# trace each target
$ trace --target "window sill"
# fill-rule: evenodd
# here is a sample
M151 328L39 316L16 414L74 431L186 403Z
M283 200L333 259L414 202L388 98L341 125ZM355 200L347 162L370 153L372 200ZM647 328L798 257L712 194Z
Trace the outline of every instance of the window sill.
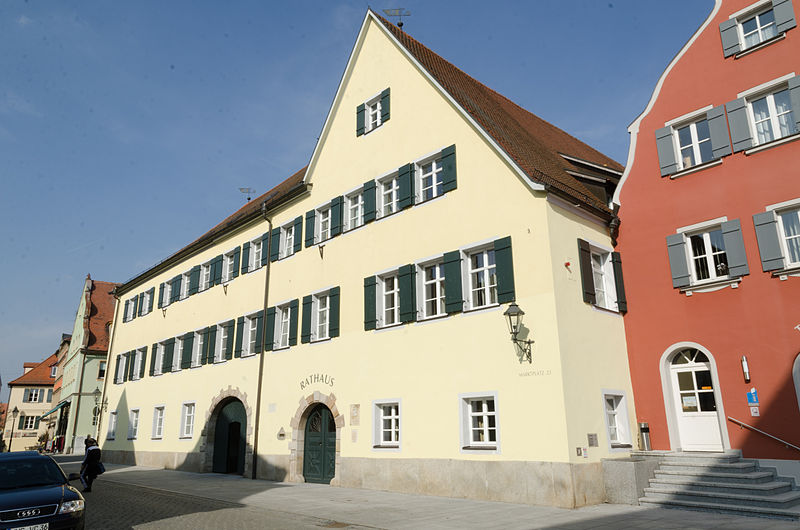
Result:
M316 344L323 343L327 342L331 340L331 337L327 337L323 338L318 338L320 339L314 338L310 339L309 343L312 344Z
M632 444L628 443L611 443L611 448L614 449L630 449L632 448Z
M286 346L282 346L274 347L272 350L273 353L276 352L287 350L291 347L287 345Z
M758 44L735 54L733 59L738 59L750 54L754 52L784 39L785 37L785 32L784 32Z
M107 437L106 440L109 441L115 441L115 437Z
M392 212L387 214L382 215L376 214L375 222L384 220L389 218L398 214L401 210L397 204L394 205L395 211Z
M448 317L451 314L446 313L430 316L419 318L417 319L416 324L424 324L424 323L437 321Z
M719 280L695 284L680 289L680 292L684 293L688 296L692 296L693 293L697 292L701 293L712 292L722 289L729 286L734 289L737 288L742 279L741 277L735 277L737 278Z
M418 206L435 202L442 199L446 196L448 192L445 192L440 195L429 199L423 199L419 197L415 197L412 206ZM415 181L415 185L417 184Z
M137 438L136 436L130 437L131 436L127 437L127 440L136 440Z
M774 271L772 271L772 277L778 277L782 281L787 280L789 276L800 277L800 264L796 265L793 265L787 268Z
M462 450L467 451L482 451L493 452L498 450L497 446L462 446Z
M744 151L744 155L749 155L781 145L787 143L795 141L800 139L800 133L795 133L795 134L788 136L763 144L753 147Z
M400 445L373 445L373 449L382 450L391 450L398 451L400 447L398 446Z
M592 304L593 309L599 312L600 312L613 315L621 315L620 311L617 309L608 308L603 306L600 306L596 304Z
M477 314L491 311L496 310L502 306L498 303L494 303L496 304L491 304L477 307L469 308L463 310L463 314Z
M397 321L399 322L397 322L392 324L384 325L376 325L376 327L375 331L382 331L389 330L400 327L405 323Z
M193 439L193 436L179 436L178 439L181 440L189 441Z
M163 440L163 436L154 437L156 436L152 437L151 436L151 440L156 441L161 441Z
M367 225L362 221L360 225L350 228L352 227L343 228L342 233L350 233L355 231Z
M721 158L690 167L682 170L669 176L670 179L674 179L682 177L708 168L717 166L722 164L722 158Z

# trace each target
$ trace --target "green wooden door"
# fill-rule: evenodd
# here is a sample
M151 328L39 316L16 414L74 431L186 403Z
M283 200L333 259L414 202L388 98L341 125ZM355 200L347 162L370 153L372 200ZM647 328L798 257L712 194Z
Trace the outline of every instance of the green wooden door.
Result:
M336 427L330 410L323 405L318 405L311 413L306 423L305 431L303 472L306 482L329 483L335 473L335 459Z

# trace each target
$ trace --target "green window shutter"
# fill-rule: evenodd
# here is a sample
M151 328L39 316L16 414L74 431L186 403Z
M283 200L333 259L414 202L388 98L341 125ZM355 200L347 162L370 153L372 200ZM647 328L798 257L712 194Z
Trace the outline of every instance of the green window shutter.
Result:
M130 304L130 300L126 300L124 306L123 321L126 322L127 322L127 317L129 309Z
M375 180L371 180L364 183L363 192L364 223L370 222L376 219L376 194L377 192Z
M39 427L41 417L40 416L36 416L34 425L34 429L38 429Z
M377 310L376 303L377 280L376 276L369 276L364 279L364 330L372 330L376 329L377 323Z
M402 323L415 322L417 313L416 302L416 283L415 285L416 267L412 264L400 266L398 273L398 284L400 301L399 302L399 318Z
M264 323L264 311L262 310L257 313L255 318L256 322L256 334L258 338L256 342L255 353L261 353L263 349L263 345L262 343L263 339Z
M330 310L329 315L329 338L338 337L340 332L340 287L337 286L332 288L329 293Z
M390 118L390 88L386 88L386 89L382 91L380 98L381 106L381 123L388 121Z
M135 317L136 319L138 309L138 305L139 297L137 296L130 301L133 305L132 314L134 319Z
M25 418L26 417L24 414L20 414L19 422L18 427L20 430L24 428Z
M145 293L140 293L138 296L138 300L137 304L138 308L138 316L142 316L144 313L144 301Z
M309 210L305 215L305 246L308 247L312 246L314 243L314 234L315 210Z
M117 355L116 358L113 383L114 382L116 384L118 379L119 373L120 359L121 355Z
M294 221L294 229L293 252L299 252L302 248L302 216L298 216Z
M162 363L162 373L167 373L172 371L174 356L175 339L171 338L165 342L164 349L164 353Z
M269 307L267 310L266 330L266 334L264 347L264 351L272 351L274 348L275 337L274 339L276 307Z
M139 369L139 373L138 375L140 379L144 378L145 372L146 363L148 354L147 347L145 347L143 352L142 355L142 360Z
M240 358L242 353L243 347L243 338L245 319L244 317L238 317L236 324L236 334L234 354L234 358Z
M749 275L749 267L747 263L746 255L739 218L721 223L721 228L728 264L728 273L731 278Z
M410 163L400 167L398 171L398 205L400 209L408 208L414 204L414 164Z
M768 211L753 215L753 219L763 271L765 272L784 269L784 259L783 252L780 241L780 235L775 211Z
M250 247L250 242L246 242L242 247L241 264L240 273L243 275L248 272L249 263Z
M624 286L623 276L620 253L618 252L611 252L611 259L614 275L617 298L617 308L620 313L626 313L628 309Z
M226 345L225 352L225 359L228 360L232 359L234 346L235 320L229 320L225 325L227 329Z
M152 345L151 350L150 362L149 371L149 376L154 376L155 370L156 354L158 350L158 343Z
M214 272L214 280L213 278L214 285L220 285L222 280L223 264L223 259L224 261L223 255L220 255L215 258L216 268Z
M199 289L199 284L201 268L199 265L193 267L190 272L189 295L193 295L197 293Z
M182 337L183 343L181 363L181 368L186 369L191 367L192 356L194 337L194 332L188 332Z
M303 297L302 304L302 312L301 335L301 343L306 343L310 342L311 332L311 322L312 300L312 296L308 295Z
M443 259L445 290L445 308L448 314L462 311L464 306L463 302L461 269L461 252L456 250L444 254Z
M443 192L445 193L456 189L457 185L456 154L455 145L451 145L441 151L442 178L443 186Z
M594 284L594 280L591 261L591 252L589 243L581 239L578 239L579 257L579 261L584 302L591 304L596 304L596 292Z
M672 234L666 237L671 274L674 288L679 288L689 286L691 282L691 278L686 255L686 245L683 234Z
M342 232L343 198L341 195L332 199L330 206L330 231L331 237L338 235Z
M135 370L136 351L134 350L128 353L128 380L134 380Z
M262 236L261 261L261 266L266 266L269 262L269 249L270 233L266 231Z
M508 236L494 241L494 245L496 269L498 301L500 304L515 301L515 285L511 237Z
M207 364L213 364L215 360L216 354L216 346L217 326L213 325L209 326L208 339L208 347Z
M234 252L233 257L233 267L232 278L238 277L240 264L241 251L240 247L237 247Z
M23 403L27 403L29 399L30 393L30 389L24 389L23 396Z
M271 233L270 259L271 262L277 261L279 257L280 249L280 242L281 228L274 228Z
M149 303L148 307L147 312L152 312L154 303L154 300L155 288L153 287L148 291L149 295Z
M741 48L740 43L738 29L738 24L736 19L729 19L719 24L719 27L724 57L728 57L734 55L739 52Z
M181 276L179 275L173 278L170 282L171 283L170 302L172 303L176 302L180 300L181 286Z
M673 133L672 127L664 127L655 131L657 152L658 156L661 176L665 176L676 173L679 167L675 151Z
M206 327L201 332L203 337L202 342L202 349L200 353L200 364L203 365L208 364L209 336L209 332L210 328Z
M298 332L299 310L299 299L294 299L290 304L290 317L289 340L289 345L293 346L297 345Z
M164 304L164 293L165 283L163 282L159 284L159 289L158 302L157 306L160 310L163 306ZM127 307L127 302L126 305Z
M361 104L357 106L356 119L356 131L357 137L363 135L365 131L365 104Z
M48 389L47 400L45 400L49 403L53 402L52 401L52 397L53 391L52 389Z

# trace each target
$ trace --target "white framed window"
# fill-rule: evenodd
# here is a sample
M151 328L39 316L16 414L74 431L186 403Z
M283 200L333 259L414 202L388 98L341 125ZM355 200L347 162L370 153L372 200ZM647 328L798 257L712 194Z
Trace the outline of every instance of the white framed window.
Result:
M364 201L363 188L355 192L345 196L344 201L345 213L345 217L344 221L345 225L345 230L351 230L362 226L364 222Z
M631 438L628 420L627 402L624 392L603 390L603 409L609 444L612 449L631 449Z
M98 406L94 406L92 412L92 426L97 426L99 421L100 411L100 407Z
M139 423L139 409L131 409L129 415L129 420L128 439L135 439L137 438Z
M384 327L391 326L400 323L399 316L399 290L398 273L395 271L388 274L382 275L378 277L378 305L378 327Z
M595 295L595 305L607 309L614 311L618 311L616 284L611 256L611 252L595 248L591 248L591 264Z
M127 362L127 355L118 355L117 357L119 361L116 375L115 376L115 383L119 384L123 383L124 377L125 372L126 374Z
M262 247L262 240L260 237L250 242L250 248L248 268L248 272L255 271L261 267Z
M495 252L493 248L485 248L483 249L471 250L467 252L467 275L469 286L468 304L470 309L475 309L499 304L498 303L497 292L497 278L495 256Z
M201 330L195 332L194 335L192 355L192 361L191 366L196 367L201 365L201 354L203 350L204 342L205 338L205 334Z
M419 189L418 198L418 202L423 202L439 196L443 194L443 166L440 158L434 158L426 161L416 162L415 172L415 176L417 180L417 185L415 189Z
M187 298L189 295L189 289L191 277L191 271L188 271L182 274L181 285L181 289L180 298L181 300Z
M399 211L399 183L397 173L393 174L380 180L377 183L378 205L377 217L380 218L388 216Z
M687 169L713 160L713 152L708 121L704 115L703 119L697 120L690 123L685 123L677 126L673 126L675 146L677 146L680 169Z
M400 448L400 400L382 400L373 402L373 448L380 449L384 448L393 449Z
M166 307L171 304L172 294L172 282L167 280L164 284L162 299L162 307Z
M276 307L275 329L274 332L275 342L274 349L289 348L290 323L290 304L286 304L281 306Z
M142 365L146 351L146 347L135 351L134 361L134 368L133 373L132 380L136 380L140 379Z
M183 353L184 346L184 342L181 336L174 339L173 354L171 371L175 372L181 370L181 361Z
M317 341L329 339L329 322L330 298L328 292L316 294L312 296L312 332L311 341Z
M285 258L294 254L295 226L293 222L281 227L280 243L279 258Z
M789 136L797 134L798 130L795 122L789 91L785 84L775 88L770 92L752 96L747 98L748 115L754 135L754 144L760 145Z
M315 228L316 242L321 242L330 238L331 220L331 210L329 206L323 208L316 211L317 222L315 224Z
M476 394L463 394L459 396L461 413L461 436L462 450L497 450L499 446L499 428L497 398L496 393L478 393Z
M365 132L370 132L378 127L382 124L381 117L381 110L382 112L380 96L377 97L365 103Z
M691 275L693 283L728 278L728 262L721 228L717 227L711 229L685 234L687 244Z
M418 282L422 297L418 297L422 305L421 312L422 318L429 318L446 315L445 304L445 281L444 266L441 261L424 264L418 266Z
M56 377L57 367L58 366L54 365L51 368L50 376L51 378L55 378Z
M140 298L141 308L140 312L142 316L149 313L150 304L151 300L151 294L149 290L144 292L142 297Z
M235 250L224 254L223 259L223 276L222 281L227 282L231 281L234 277L234 273L236 269L235 256L236 252Z
M154 375L161 375L162 373L164 356L165 352L165 342L161 342L156 345L156 351L151 353L155 356L154 365Z
M26 402L37 402L42 401L43 395L43 389L33 388L28 390L28 396Z
M201 265L200 278L199 290L201 291L205 290L209 288L211 284L211 263L209 262Z
M742 49L747 49L766 41L778 35L774 12L769 3L770 8L757 13L744 16L737 21L740 38L740 42L743 43Z
M126 309L124 320L125 322L133 320L135 317L135 311L137 303L138 296L134 296L127 301L125 305Z
M109 414L107 437L108 440L115 440L117 421L117 411L111 411Z
M227 351L229 342L229 333L234 332L226 324L218 324L216 327L215 351L214 362L222 362L226 360Z
M260 338L258 334L257 325L257 315L255 314L246 317L246 334L244 335L246 338L246 342L244 346L244 351L242 352L242 356L248 356L256 353L256 347Z
M180 438L192 438L193 434L195 419L195 402L191 402L182 404L181 421Z
M24 418L22 430L30 430L35 428L35 421L36 417L34 416L25 416Z
M163 439L164 419L165 406L161 405L154 407L153 419L152 434L152 439Z
M98 370L97 379L102 381L105 377L106 373L107 362L105 361L100 361L98 366Z
M800 209L793 209L795 210L781 211L777 212L779 232L781 244L785 258L785 268L800 266Z

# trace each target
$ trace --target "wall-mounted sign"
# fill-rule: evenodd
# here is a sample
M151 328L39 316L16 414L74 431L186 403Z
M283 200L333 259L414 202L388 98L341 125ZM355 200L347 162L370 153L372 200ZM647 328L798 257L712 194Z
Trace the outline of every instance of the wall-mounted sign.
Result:
M752 387L747 393L747 398L748 406L753 407L759 407L759 401L757 391L755 387Z
M750 410L751 417L756 417L760 416L759 407L757 406L752 406L751 405Z
M325 384L332 387L334 384L334 378L328 374L320 373L312 374L300 381L300 389L304 390L312 384L317 383Z

